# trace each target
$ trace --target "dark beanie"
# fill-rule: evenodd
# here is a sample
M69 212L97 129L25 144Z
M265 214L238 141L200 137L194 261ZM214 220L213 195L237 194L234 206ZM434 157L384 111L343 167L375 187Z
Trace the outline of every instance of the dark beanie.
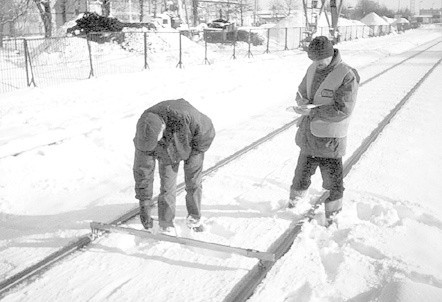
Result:
M142 151L153 151L156 147L158 140L158 136L160 132L162 127L163 121L159 115L149 112L145 112L138 121L137 126L136 135L134 141L136 148Z
M320 60L328 57L333 56L334 52L333 45L329 39L327 37L323 36L316 36L310 43L308 49L308 57L312 60L317 61L315 60Z

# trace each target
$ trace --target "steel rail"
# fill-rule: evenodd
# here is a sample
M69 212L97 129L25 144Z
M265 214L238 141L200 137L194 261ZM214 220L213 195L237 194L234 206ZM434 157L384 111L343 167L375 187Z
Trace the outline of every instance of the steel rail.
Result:
M328 192L326 192L317 198L314 204L304 215L299 221L292 223L289 227L271 246L268 251L275 254L276 262L260 260L233 288L223 301L227 302L236 302L245 301L252 296L254 291L277 261L289 251L294 241L301 231L303 224L312 220L315 212L328 196ZM349 173L351 169L360 159L362 155L371 145L377 138L384 129L391 121L414 93L434 70L442 61L442 58L437 61L403 98L378 125L345 162L343 172L344 177Z
M52 264L89 244L98 237L93 235L91 232L86 235L84 235L60 249L54 252L38 262L31 266L8 278L0 283L0 297L15 286L37 274ZM238 158L279 134L295 125L298 119L298 118L271 132L265 136L225 158L203 172L203 177L205 177ZM133 218L139 214L139 207L137 206L109 223L110 224L121 224ZM185 188L185 183L183 182L177 185L177 194L182 192ZM157 201L158 195L152 200Z
M65 246L47 256L43 259L12 276L0 282L0 298L6 294L9 290L30 279L34 276L48 268L53 264L63 259L78 250L88 245L93 241L98 238L91 233L88 233L69 243ZM203 172L203 178L235 160L281 133L289 129L296 124L299 118L296 119L271 132L263 137L225 158ZM279 259L289 249L295 238L300 231L302 224L289 227L286 232L278 239L272 245L269 250L271 251L275 250L276 259ZM442 42L438 42L391 66L385 70L373 76L360 84L360 88L367 83L409 60ZM254 267L243 279L247 280L249 274L256 275L254 278L259 274L264 274L262 278L264 278L266 273L269 271L273 263L260 261L257 268ZM135 207L109 223L110 224L121 224L137 216L139 212L139 208ZM233 291L227 296L226 301L237 301L228 299L234 291L238 297L250 296L252 292L240 290L236 286ZM183 192L186 184L183 182L177 185L177 193ZM154 200L158 199L157 195Z

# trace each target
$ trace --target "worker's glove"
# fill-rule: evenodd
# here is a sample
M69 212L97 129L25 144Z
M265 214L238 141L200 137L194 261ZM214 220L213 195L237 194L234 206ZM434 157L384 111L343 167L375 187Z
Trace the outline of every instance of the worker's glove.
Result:
M304 106L294 106L293 108L294 112L295 112L301 115L309 115L311 110L311 109Z
M300 105L306 105L310 103L310 100L305 98L297 98L296 101L297 104Z

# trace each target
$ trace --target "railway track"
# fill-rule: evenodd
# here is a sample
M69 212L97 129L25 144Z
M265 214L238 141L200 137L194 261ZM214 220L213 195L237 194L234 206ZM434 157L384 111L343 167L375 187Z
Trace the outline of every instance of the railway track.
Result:
M348 159L344 164L344 169L343 173L345 178L352 168L360 159L364 153L376 139L383 130L390 122L425 80L441 62L440 58L428 71L408 92L401 100L363 142L360 146ZM273 266L273 262L260 260L258 264L254 267L230 293L223 301L246 301L252 295L254 290L264 278L267 273ZM323 193L315 202L311 209L305 214L305 219L291 225L284 234L277 239L274 244L268 251L274 252L278 261L290 248L297 235L301 232L302 226L305 222L309 222L313 219L315 212L327 197L327 193Z
M5 280L0 283L0 297L4 295L16 286L24 282L29 281L35 276L67 256L89 244L93 241L91 234L88 234L79 238L74 242L64 247L35 264L15 275ZM344 171L345 175L349 172L351 168L360 158L365 151L394 116L434 69L441 62L440 58L408 92L383 120L362 143L345 163ZM245 301L253 292L253 291L273 265L274 262L260 260L243 278L232 290L226 297L224 301ZM323 195L316 201L315 205L306 213L305 218L300 223L292 224L272 245L268 250L276 254L276 261L285 254L290 248L294 240L301 230L302 224L310 220L314 212L321 203L327 197ZM294 126L297 120L297 119L275 130L258 140L217 163L215 165L204 171L204 177L208 176L247 153ZM440 42L437 42L424 49L372 76L361 83L362 87L385 74L440 44ZM138 215L138 207L125 213L110 223L113 224L120 224L128 221ZM184 191L184 184L180 183L177 189L178 193Z

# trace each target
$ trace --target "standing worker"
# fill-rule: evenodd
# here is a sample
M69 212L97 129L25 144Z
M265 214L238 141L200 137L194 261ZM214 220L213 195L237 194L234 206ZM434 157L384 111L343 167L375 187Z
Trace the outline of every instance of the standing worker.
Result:
M133 170L135 181L135 187L136 197L139 201L140 209L140 219L145 229L151 229L153 225L151 211L155 204L152 200L155 163L157 158L160 178L160 193L158 199L158 212L160 231L168 234L174 226L173 221L175 217L176 201L176 181L180 161L184 161L184 166L186 197L186 206L188 214L186 221L188 227L199 232L204 230L201 220L202 174L204 154L209 148L215 136L215 131L211 119L199 111L184 99L177 99L160 102L144 111L138 121L134 140L135 148L135 154Z
M299 86L296 101L298 106L294 107L295 111L302 115L296 135L296 144L301 148L290 191L289 209L295 207L298 202L306 197L308 189L311 183L311 177L319 165L323 182L322 187L329 191L329 196L325 201L325 214L328 225L332 222L334 217L342 208L342 202L344 189L343 182L343 165L342 161L346 148L346 139L350 117L355 104L360 78L356 70L342 61L339 50L333 48L333 44L324 36L317 36L310 42L308 49L308 57L313 61Z

